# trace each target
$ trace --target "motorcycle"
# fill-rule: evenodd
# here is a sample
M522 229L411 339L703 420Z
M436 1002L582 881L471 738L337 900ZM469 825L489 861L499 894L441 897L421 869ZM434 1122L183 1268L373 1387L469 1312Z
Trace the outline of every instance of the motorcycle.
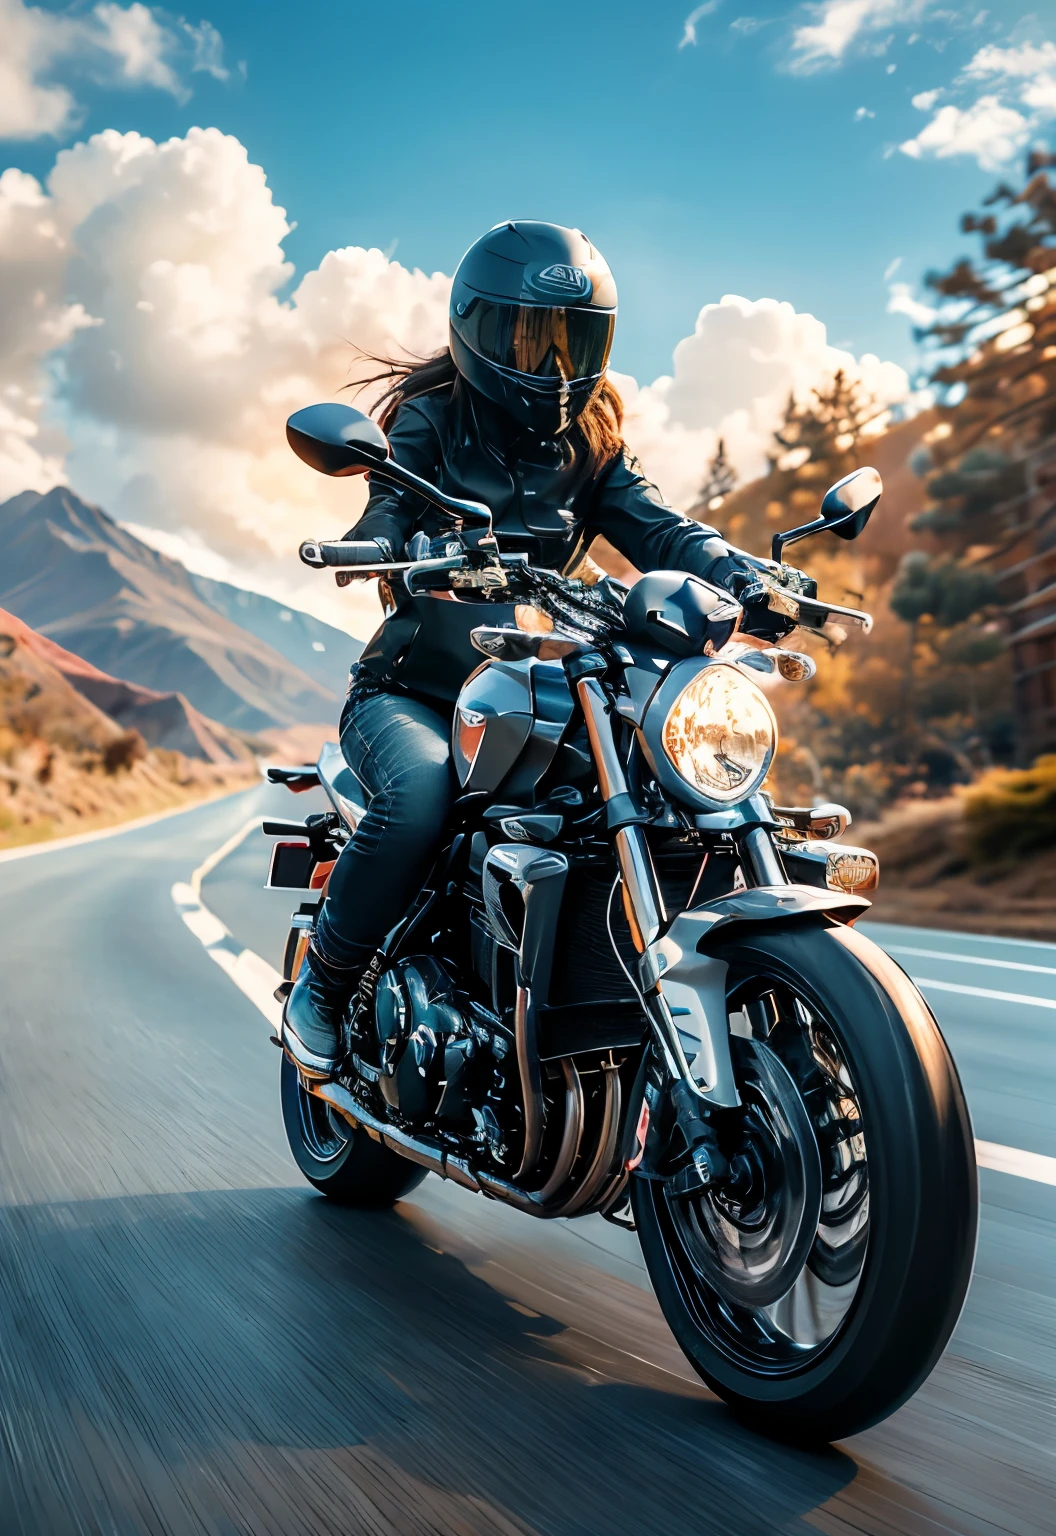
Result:
M750 632L759 613L838 641L870 616L826 601L781 558L786 544L826 530L851 539L863 530L883 488L876 470L859 469L830 488L814 521L775 536L771 560L751 559L751 582L737 597L677 571L648 573L629 589L608 577L593 584L529 566L523 554L502 551L487 507L449 496L393 461L378 425L349 407L327 403L291 416L287 438L302 460L329 476L360 473L418 494L452 518L444 554L387 561L375 543L306 541L301 559L339 581L375 575L421 599L512 604L516 625L482 623L471 636L483 660L460 690L450 744L460 790L433 872L404 919L386 938L345 1017L343 1065L330 1081L307 1080L283 1053L280 1102L292 1153L307 1179L332 1200L359 1207L391 1206L430 1172L541 1220L597 1214L637 1232L655 1293L680 1347L711 1389L754 1428L796 1442L840 1439L885 1418L924 1382L954 1329L969 1284L977 1227L977 1180L970 1120L955 1066L932 1013L906 973L855 928L879 879L876 855L841 841L851 818L840 805L778 806L765 788L778 740L768 689L814 675L813 658ZM296 792L321 785L332 810L263 828L276 838L268 883L308 897L291 920L280 998L297 975L334 861L364 815L364 793L334 744L314 764L269 768L268 777Z

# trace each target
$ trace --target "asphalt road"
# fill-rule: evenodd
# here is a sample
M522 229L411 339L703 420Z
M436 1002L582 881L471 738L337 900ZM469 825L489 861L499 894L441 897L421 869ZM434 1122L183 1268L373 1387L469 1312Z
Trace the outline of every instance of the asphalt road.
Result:
M277 1101L278 1058L261 1015L180 919L169 893L254 814L304 809L283 792L260 789L104 840L0 862L0 1526L2 1536L101 1532L316 1533L603 1533L607 1536L755 1536L755 1532L1041 1534L1056 1528L1056 1186L983 1168L983 1224L973 1290L951 1347L923 1391L885 1424L821 1455L778 1448L737 1427L685 1366L650 1293L633 1238L599 1221L540 1224L430 1179L396 1211L375 1216L332 1209L301 1180L286 1150ZM1056 949L892 927L871 930L926 987L966 1081L978 1138L1010 1148L1056 1157ZM241 944L278 965L289 901L263 890L264 840L252 835L203 881L202 898Z

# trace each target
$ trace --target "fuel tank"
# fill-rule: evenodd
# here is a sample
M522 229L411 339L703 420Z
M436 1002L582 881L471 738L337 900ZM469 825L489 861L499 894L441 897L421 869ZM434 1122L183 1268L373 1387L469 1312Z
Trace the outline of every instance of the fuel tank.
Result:
M572 716L573 701L561 662L531 658L520 661L488 660L467 678L456 703L452 731L452 756L463 791L493 793L502 787L504 795L514 799L530 795L553 761Z

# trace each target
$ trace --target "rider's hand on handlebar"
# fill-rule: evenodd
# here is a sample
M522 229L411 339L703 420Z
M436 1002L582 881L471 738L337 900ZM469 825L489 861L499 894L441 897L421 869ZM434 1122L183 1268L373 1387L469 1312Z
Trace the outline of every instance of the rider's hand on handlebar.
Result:
M432 537L420 530L414 534L405 546L406 558L411 561L417 561L453 557L463 553L465 549L464 542L458 533L451 531Z
M796 619L781 611L777 603L771 603L769 594L772 589L788 591L789 596L815 597L817 593L817 582L798 568L782 565L761 581L757 572L738 573L728 583L744 610L741 628L747 633L772 643L785 637L797 627Z

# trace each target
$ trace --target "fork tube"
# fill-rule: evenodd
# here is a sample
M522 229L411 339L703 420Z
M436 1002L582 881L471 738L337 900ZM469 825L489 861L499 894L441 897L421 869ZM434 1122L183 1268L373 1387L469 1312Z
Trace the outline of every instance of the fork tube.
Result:
M648 845L642 828L632 822L617 827L614 841L622 879L623 903L635 948L641 953L659 936L665 917L663 905ZM602 795L612 813L634 815L634 810L623 765L614 740L606 694L595 676L577 678L575 686L586 724Z
M769 831L765 827L757 826L746 832L741 840L741 847L750 871L757 885L767 887L788 885L788 879L772 842Z

